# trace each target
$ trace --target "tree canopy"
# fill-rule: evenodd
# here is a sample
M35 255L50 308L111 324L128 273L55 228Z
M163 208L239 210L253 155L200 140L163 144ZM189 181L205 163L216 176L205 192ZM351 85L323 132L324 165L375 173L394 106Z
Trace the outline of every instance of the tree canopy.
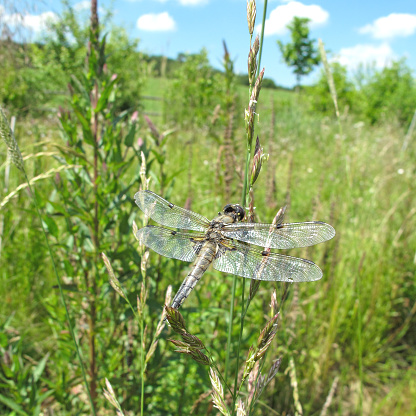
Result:
M284 44L278 40L277 42L286 64L294 68L292 72L296 75L297 85L299 87L301 77L310 73L315 65L318 65L320 61L320 57L317 49L315 45L315 40L309 38L309 28L308 24L310 19L306 18L294 17L293 21L287 26L291 34L291 42Z

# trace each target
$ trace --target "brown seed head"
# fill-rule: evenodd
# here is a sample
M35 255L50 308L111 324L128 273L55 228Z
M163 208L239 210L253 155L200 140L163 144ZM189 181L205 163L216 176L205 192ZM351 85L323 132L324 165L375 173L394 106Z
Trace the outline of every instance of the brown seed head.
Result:
M269 157L269 155L263 153L263 148L261 148L259 138L257 135L254 157L253 156L252 166L250 179L250 183L252 187L253 186L257 179L260 173L262 166L263 161L267 161Z
M180 334L182 338L183 341L190 347L198 349L204 349L205 347L201 340L197 337L193 335L186 332L184 332Z
M260 359L266 352L270 345L277 332L277 320L279 316L278 312L273 318L269 320L265 327L260 334L257 343L257 348L256 355L254 359L256 361Z
M248 70L249 84L251 85L253 82L257 69L257 56L259 49L259 36L256 36L255 40L249 52L248 59Z
M187 347L188 348L176 350L176 352L189 355L191 358L200 364L205 365L210 365L210 361L209 358L198 349Z
M245 113L246 130L248 143L251 146L253 136L254 126L254 118L257 102L259 95L261 87L262 80L264 75L264 67L259 75L253 88L248 108Z
M178 310L169 306L165 305L166 317L173 331L181 335L182 333L186 332L185 322L182 316Z

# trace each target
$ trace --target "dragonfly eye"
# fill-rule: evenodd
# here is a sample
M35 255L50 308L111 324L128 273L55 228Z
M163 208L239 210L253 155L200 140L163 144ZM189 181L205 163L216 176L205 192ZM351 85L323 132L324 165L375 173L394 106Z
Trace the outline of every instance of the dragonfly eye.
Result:
M244 208L239 205L235 205L235 210L237 214L238 221L242 221L243 220L245 216L245 212Z
M230 215L230 214L239 221L243 220L243 219L245 216L245 211L240 205L236 204L227 204L224 208L224 213Z
M225 214L227 214L231 213L235 211L232 205L231 204L227 204L224 208L224 210L223 208Z

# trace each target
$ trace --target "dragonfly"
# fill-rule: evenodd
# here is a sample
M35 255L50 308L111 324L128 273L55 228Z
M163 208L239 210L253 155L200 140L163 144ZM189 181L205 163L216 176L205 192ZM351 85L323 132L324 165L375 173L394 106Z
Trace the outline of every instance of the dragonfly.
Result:
M212 221L199 214L175 205L149 190L141 190L134 195L135 202L145 215L162 226L149 225L137 231L136 236L139 242L157 253L166 257L194 263L171 303L171 307L178 309L189 295L208 268L212 264L214 269L229 274L266 281L304 282L320 280L323 275L321 269L312 261L273 252L269 249L287 249L311 246L332 239L335 235L335 230L331 225L318 221L294 223L283 223L284 210L280 210L273 224L242 222L245 217L245 210L240 204L227 204Z

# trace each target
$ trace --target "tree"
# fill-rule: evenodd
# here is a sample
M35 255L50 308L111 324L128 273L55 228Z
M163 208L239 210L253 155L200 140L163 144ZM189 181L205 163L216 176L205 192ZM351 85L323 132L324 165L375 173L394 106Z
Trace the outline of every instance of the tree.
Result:
M309 29L308 24L311 19L305 18L294 17L293 21L287 26L291 33L291 42L284 44L278 40L277 42L285 62L289 66L294 67L293 73L296 74L297 87L299 87L301 77L310 73L315 65L318 65L320 61L320 57L317 49L315 46L315 40L309 39Z
M413 77L413 71L406 63L405 58L398 61L394 61L387 67L373 73L363 84L361 88L363 95L364 113L372 124L389 119L395 118L403 125L407 125L410 123L416 107L416 83Z

